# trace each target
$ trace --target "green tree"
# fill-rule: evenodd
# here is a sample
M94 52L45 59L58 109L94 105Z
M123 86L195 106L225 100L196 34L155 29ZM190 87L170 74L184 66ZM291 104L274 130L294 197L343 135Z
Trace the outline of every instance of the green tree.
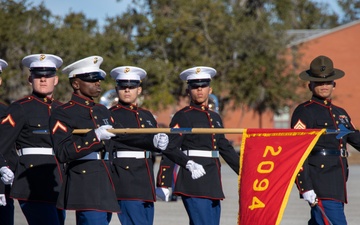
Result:
M21 67L20 61L25 55L37 53L47 53L59 55L64 61L64 66L82 58L92 55L101 55L104 59L102 67L108 74L112 68L125 65L141 66L147 70L148 75L144 82L145 106L155 110L163 108L175 102L179 96L185 96L186 84L179 79L179 73L186 68L194 66L212 66L219 72L213 82L214 93L219 97L222 111L230 101L233 106L252 109L261 116L267 110L277 113L296 98L297 77L293 72L294 65L287 61L287 45L291 40L287 31L291 29L320 29L331 28L338 25L339 16L334 11L325 11L330 7L325 3L318 3L308 0L137 0L133 0L126 13L112 18L108 18L104 27L99 27L96 20L89 19L82 13L69 12L64 18L54 16L42 5L34 6L25 1L0 0L0 57L8 61L11 66L4 72L5 84L2 94L10 101L29 93L29 87L26 78L28 70ZM59 73L61 81L56 90L56 98L67 102L71 92L67 77ZM352 14L346 20L357 18L358 1L340 1L342 7ZM114 83L108 75L104 83L105 91L114 88ZM263 126L259 120L259 127Z
M74 62L83 58L93 55L101 55L99 44L98 45L99 39L102 39L102 35L99 30L96 20L88 19L86 17L83 13L75 13L71 12L66 15L64 19L60 20L55 29L53 29L54 34L53 43L56 47L58 54L63 60L63 65L61 69ZM64 102L69 100L72 93L72 89L67 78L69 77L59 71L59 83L55 91L56 98Z
M18 1L7 1L1 0L0 11L0 31L0 54L10 65L3 74L4 78L4 84L2 91L5 101L10 102L30 93L31 89L27 79L29 72L27 68L23 68L21 64L21 59L25 56L30 54L45 53L59 55L63 60L65 66L83 57L95 54L100 54L97 41L100 35L96 20L88 20L83 13L70 13L63 19L57 16L53 16L49 10L45 8L43 4L34 6L26 0ZM71 92L67 77L62 74L58 71L60 81L55 91L55 97L61 101L66 101L69 99Z
M274 4L274 8L273 12L276 12L275 17L278 17L281 23L285 25L286 29L326 29L335 27L339 25L339 17L334 10L333 11L328 3L311 1L307 0L276 0Z
M15 1L7 1L1 0L0 13L0 51L1 57L5 59L9 64L9 66L3 74L4 80L4 85L2 89L4 98L8 102L10 102L29 93L30 91L30 87L27 80L28 72L27 68L22 68L20 61L25 55L39 53L45 51L49 51L56 54L55 46L49 45L53 36L52 30L54 29L54 24L51 23L51 13L42 5L34 7L30 5L29 6L25 0L19 2Z
M136 16L129 13L124 13L121 17L117 16L113 18L108 18L106 23L102 35L98 39L98 43L100 50L101 54L104 58L104 62L102 67L109 74L112 69L119 66L129 65L130 66L138 66L138 58L136 53L135 55L136 50L135 43L133 39L133 30L137 20L140 20ZM108 76L105 83L105 90L113 89L116 83Z
M260 2L254 5L252 1L244 5L228 1L201 0L193 1L180 0L176 1L159 0L139 1L132 10L134 15L142 14L146 20L142 20L133 30L138 55L142 57L141 62L151 68L148 80L149 106L161 106L167 93L171 93L173 97L169 101L185 94L186 85L179 79L178 74L184 69L192 66L201 65L211 66L217 69L218 73L214 80L214 93L220 97L221 102L226 103L231 100L235 102L234 106L249 106L261 115L268 109L276 112L284 106L288 100L294 98L293 92L294 88L294 76L290 73L283 75L288 66L285 62L286 37L285 26L280 23L270 22L272 14L266 10L265 3Z
M337 2L343 11L344 15L343 23L347 23L356 20L360 18L360 1L358 0L338 0Z

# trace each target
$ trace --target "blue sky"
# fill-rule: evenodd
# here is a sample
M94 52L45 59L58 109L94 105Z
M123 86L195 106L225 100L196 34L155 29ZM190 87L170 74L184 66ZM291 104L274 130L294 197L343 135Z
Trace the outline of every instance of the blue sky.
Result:
M71 12L83 12L87 18L92 19L97 19L99 24L99 25L103 26L106 17L114 17L115 15L119 15L126 10L127 7L131 0L122 0L118 1L114 0L28 0L29 4L31 1L34 5L38 5L43 1L45 5L53 14L63 16ZM340 11L337 7L336 0L312 0L319 2L326 2L331 5L331 9L336 11Z
M54 15L58 15L63 16L71 12L83 12L87 18L92 19L97 19L99 24L102 25L107 17L114 17L115 15L119 15L125 11L127 7L131 0L122 0L118 1L114 0L28 0L29 3L33 3L34 6L39 5L42 1L48 10L49 9Z

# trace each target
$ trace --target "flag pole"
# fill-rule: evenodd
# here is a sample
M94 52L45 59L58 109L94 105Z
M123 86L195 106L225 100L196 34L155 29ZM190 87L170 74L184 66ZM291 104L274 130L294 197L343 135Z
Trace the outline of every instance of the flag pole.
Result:
M117 128L115 129L108 129L109 132L116 134L140 134L161 133L172 133L195 134L241 134L246 130L243 128ZM355 131L348 130L344 125L340 124L338 129L335 130L331 129L326 129L325 134L337 134L338 139L346 135ZM83 134L88 132L93 129L74 129L72 134ZM283 131L286 130L294 130L292 129L278 129Z
M140 134L161 133L182 133L187 134L185 133L192 134L226 134L224 133L231 134L241 134L243 133L245 129L241 128L118 128L114 129L110 129L106 130L108 131L115 134ZM81 134L89 132L92 129L75 129L72 134Z
M194 134L242 134L247 129L243 128L116 128L114 129L108 129L109 132L116 134L145 134L166 133L171 133ZM346 135L350 133L357 132L359 131L354 131L347 129L344 125L340 124L338 129L326 129L325 134L337 134L336 138L339 139ZM75 134L84 134L94 129L74 129L72 133ZM38 134L50 134L49 130L34 130L33 133ZM278 129L282 132L294 130L295 129ZM298 131L300 130L295 130Z

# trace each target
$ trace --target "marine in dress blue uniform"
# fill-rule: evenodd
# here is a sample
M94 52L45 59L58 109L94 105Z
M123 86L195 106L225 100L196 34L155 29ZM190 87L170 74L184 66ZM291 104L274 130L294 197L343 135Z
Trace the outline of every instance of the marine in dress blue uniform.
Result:
M46 134L36 134L36 130L49 130L49 118L54 109L62 103L53 99L53 91L58 82L58 78L56 74L57 69L62 65L62 59L57 56L49 54L35 54L24 57L22 61L23 66L28 67L30 71L29 81L32 85L33 90L32 94L14 102L7 109L0 122L0 138L1 151L8 163L11 169L15 171L15 177L11 188L10 197L19 200L20 206L26 218L28 224L40 225L41 224L64 224L65 212L56 208L55 205L59 192L62 181L63 168L57 161L53 151L50 135ZM15 148L19 157L18 160L15 154Z
M2 218L5 218L9 216L10 212L5 209L6 207L6 205L11 205L11 203L7 204L6 203L9 198L8 199L8 194L5 199L5 184L2 182L0 182L0 195L4 195L0 197L0 198L4 198L0 200L0 206L4 206L2 207L0 207L0 223L1 225L3 221L1 220L5 220ZM6 68L8 65L9 64L5 61L6 60L0 59L0 75L2 74L2 70ZM1 117L4 113L7 107L4 103L0 102L0 115ZM6 159L2 156L4 155L0 154L0 167L7 166ZM0 87L2 83L2 77L0 77Z
M310 63L310 69L300 73L300 79L309 81L308 87L313 94L311 99L297 106L291 118L291 127L295 129L339 129L339 125L344 125L347 129L355 131L339 139L336 138L336 134L327 134L321 136L300 170L296 179L296 184L302 197L311 205L311 217L308 224L328 224L327 220L319 209L322 208L332 224L347 224L344 212L344 203L347 203L347 198L346 183L348 178L347 143L360 151L360 135L351 122L351 118L344 109L333 104L331 98L332 92L336 84L334 80L344 77L345 73L341 70L334 68L332 60L326 56L318 56Z
M151 135L152 139L149 140L148 135L133 135L137 141L129 145L129 144L120 141L116 141L114 145L114 158L113 162L115 169L115 181L119 203L121 211L118 215L120 220L123 225L137 224L153 224L154 208L153 203L156 199L154 178L153 171L153 156L152 152L166 149L168 142L168 135L160 133L155 135ZM152 128L157 127L157 123L150 111L141 108L136 105L136 101L138 96L142 90L140 86L141 81L146 75L146 71L137 67L126 66L114 68L111 72L112 77L116 80L117 85L116 89L119 97L119 103L110 109L116 123L115 127L146 128ZM185 161L184 166L190 164L194 167L190 167L194 179L201 177L205 172L202 166L192 161L183 153L179 151L175 153L176 158Z
M148 139L147 146L129 145L122 142L114 142L114 154L113 164L115 168L115 175L114 180L117 197L121 211L118 215L120 221L122 225L152 225L154 216L154 203L156 199L154 175L153 170L153 152L159 152L160 150L154 147L152 135ZM110 110L115 121L126 128L157 128L157 122L151 112L137 105L138 96L141 94L142 89L140 85L142 80L146 77L146 71L139 67L127 66L115 67L109 74L116 80L116 90L120 101L114 106ZM135 135L138 139L138 143L143 142L144 135ZM164 144L167 145L169 139L165 133L158 136L165 135Z
M177 175L174 193L181 196L191 224L196 225L204 224L209 225L216 225L220 224L220 200L225 198L222 188L221 177L221 166L219 156L221 156L238 175L239 169L239 156L236 152L233 147L223 134L171 134L169 137L169 144L167 149L163 152L171 161L176 161L171 153L177 151L182 151L194 161L204 166L206 174L198 179L193 180L190 173L181 167ZM175 113L170 123L170 127L177 128L223 128L223 124L219 114L208 109L209 94L211 94L210 80L216 75L216 70L210 67L201 67L189 68L180 74L180 78L187 81L188 85L187 91L191 99L190 105Z
M4 185L6 184L0 181L0 225L13 225L14 223L14 208L13 199L9 198L10 190L10 185ZM8 167L8 165L6 161L6 157L4 157L1 153L0 156L0 168L7 167ZM1 59L0 60L0 74L1 76L2 71L8 66L8 64L5 60ZM7 107L4 103L0 102L0 118L4 114ZM2 77L0 77L0 87L2 83ZM12 170L11 173L13 173Z
M119 207L117 203L114 186L112 179L112 171L108 159L108 154L110 150L110 138L115 135L106 130L112 128L113 122L110 112L105 106L95 103L93 98L98 97L101 91L100 83L104 78L106 73L99 68L104 58L98 56L92 56L79 60L65 67L62 72L68 75L72 87L74 91L70 101L57 108L54 112L50 119L51 136L53 141L55 153L59 161L66 164L65 173L65 177L56 206L61 209L72 210L76 210L76 224L80 225L101 224L108 224L111 219L112 212L119 212ZM92 129L88 132L83 134L73 134L73 129L86 129Z

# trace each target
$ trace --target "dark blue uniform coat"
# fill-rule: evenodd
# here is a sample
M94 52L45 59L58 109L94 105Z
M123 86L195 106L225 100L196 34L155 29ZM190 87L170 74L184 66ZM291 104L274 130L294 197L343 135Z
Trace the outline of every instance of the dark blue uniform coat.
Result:
M224 134L171 134L168 147L163 153L170 159L177 162L181 167L177 176L176 180L174 193L178 195L214 199L224 199L224 194L222 189L221 176L221 166L219 158L214 158L190 156L188 157L203 166L207 174L194 181L191 177L191 173L185 169L186 161L179 159L172 153L187 150L219 151L224 160L228 163L231 168L238 174L239 170L239 156L236 152L233 147L225 137ZM219 114L210 110L205 106L201 106L191 103L190 105L182 109L175 114L170 124L170 127L183 128L223 128L223 124Z
M346 144L350 144L358 150L360 150L360 132L355 132L345 136L340 139L336 139L336 134L327 134L320 137L314 148L305 162L297 177L296 182L298 189L302 193L313 189L319 199L329 199L347 202L346 184L348 177L348 165L347 158L334 155L323 156L314 153L323 149L333 151L339 151L346 148ZM345 110L332 104L330 100L326 100L313 96L312 99L301 104L296 108L292 116L291 123L291 128L316 129L337 129L341 123L349 130L356 130L352 124L350 117Z
M52 99L40 97L35 94L33 94L17 101L11 104L7 109L1 120L0 129L0 150L12 170L15 171L15 176L11 191L11 197L22 200L41 201L41 202L56 203L62 181L62 175L63 169L56 159L55 155L23 155L18 158L15 149L21 150L23 148L35 147L52 148L52 144L50 135L45 133L41 134L37 134L33 131L42 130L49 130L49 118L54 109L62 103Z
M4 166L7 166L7 163L5 158L1 153L0 156L0 168ZM2 117L3 113L4 114L7 107L5 104L1 103L0 104L0 116ZM0 194L4 194L5 192L5 186L1 181L0 183Z
M95 210L111 212L119 212L119 207L116 199L114 185L112 179L111 169L108 161L104 159L108 150L110 141L99 141L93 129L103 125L113 125L113 120L108 109L104 106L96 103L91 100L83 98L73 93L70 101L56 109L50 119L51 134L56 155L60 162L66 163L66 174L57 203L57 207L62 209L81 210ZM79 160L79 159L93 152L97 152L102 158L91 160ZM83 134L72 134L74 129L84 129L87 128L92 130Z
M112 161L115 168L115 175L114 180L117 198L119 200L138 200L150 202L154 202L156 200L153 167L154 158L152 153L148 152L149 158L116 158ZM142 108L129 104L120 103L110 109L113 117L116 123L120 123L119 127L122 126L128 128L157 128L157 122L151 112ZM152 151L160 151L154 147L152 139L154 135L148 135L132 134L137 140L137 145L131 145L118 141L114 142L114 154L118 151L134 151L139 152ZM144 146L139 146L139 143L143 143L145 138L147 142L145 142Z

